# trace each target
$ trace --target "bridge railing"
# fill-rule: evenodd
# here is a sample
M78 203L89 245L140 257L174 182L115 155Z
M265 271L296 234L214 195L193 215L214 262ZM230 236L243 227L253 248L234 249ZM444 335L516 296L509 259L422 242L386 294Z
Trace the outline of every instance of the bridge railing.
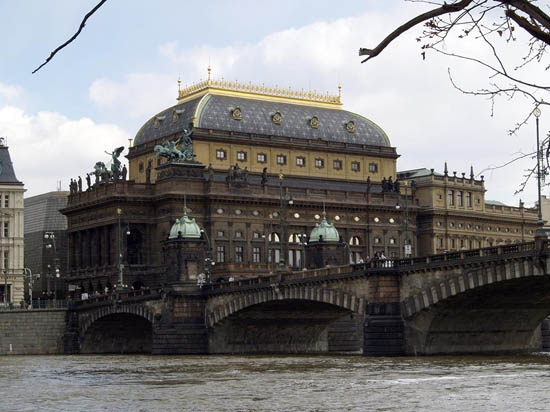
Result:
M106 303L123 300L135 300L148 299L159 294L155 290L144 288L144 289L125 291L114 291L110 293L94 295L89 296L85 299L78 299L69 301L69 308L76 308L84 306Z

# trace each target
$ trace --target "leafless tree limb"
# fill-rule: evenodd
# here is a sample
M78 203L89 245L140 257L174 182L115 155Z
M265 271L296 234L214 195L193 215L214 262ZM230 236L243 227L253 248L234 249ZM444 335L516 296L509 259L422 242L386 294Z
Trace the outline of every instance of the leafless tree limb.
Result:
M108 0L101 0L91 11L86 14L79 27L77 31L71 38L61 45L55 49L45 61L32 72L32 74L36 73L39 70L49 62L55 55L55 54L75 40L79 35L85 26L87 20Z

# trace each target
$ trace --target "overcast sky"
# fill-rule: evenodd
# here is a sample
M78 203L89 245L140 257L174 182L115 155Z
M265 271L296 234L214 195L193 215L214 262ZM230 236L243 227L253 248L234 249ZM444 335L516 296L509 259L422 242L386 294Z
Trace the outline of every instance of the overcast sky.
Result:
M380 57L362 65L357 54L359 47L372 47L394 27L426 9L425 5L400 1L335 1L324 0L234 1L110 0L89 20L80 37L37 73L30 74L54 49L73 34L83 17L98 1L79 0L5 0L0 3L2 56L0 62L0 136L7 137L17 177L24 182L28 197L55 189L58 179L66 191L69 177L84 176L97 160L108 161L105 151L121 145L127 146L144 122L158 112L176 103L178 75L184 85L204 79L210 61L213 77L300 89L309 89L336 94L338 83L342 83L344 108L369 118L385 130L399 153L398 170L426 167L441 171L446 160L451 171L468 173L472 164L476 174L485 168L507 162L518 152L529 152L535 149L535 124L529 123L514 137L506 132L531 109L526 100L498 101L492 117L490 103L482 98L463 95L453 88L448 78L448 67L461 87L473 88L487 84L487 75L477 66L431 54L423 61L416 38L420 28L394 42ZM488 198L516 206L521 198L530 206L536 199L536 184L531 184L523 194L514 196L529 161L484 173ZM477 55L485 53L478 41L449 39L448 48L459 47ZM503 42L506 59L519 57L522 43L518 41L511 47ZM541 119L541 137L546 135L550 121L544 110ZM534 71L532 80L545 79L544 74Z

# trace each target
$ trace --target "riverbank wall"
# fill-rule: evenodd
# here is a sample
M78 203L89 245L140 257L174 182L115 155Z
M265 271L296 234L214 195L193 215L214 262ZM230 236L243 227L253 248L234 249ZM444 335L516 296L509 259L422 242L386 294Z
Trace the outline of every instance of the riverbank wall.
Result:
M63 341L66 331L66 327L67 309L34 309L32 310L22 310L0 311L0 355L31 355L64 354L64 345Z

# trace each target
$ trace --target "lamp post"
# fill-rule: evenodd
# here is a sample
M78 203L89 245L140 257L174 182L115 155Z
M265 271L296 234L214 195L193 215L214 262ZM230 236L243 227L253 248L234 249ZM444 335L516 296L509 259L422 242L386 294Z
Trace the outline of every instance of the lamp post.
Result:
M206 281L207 283L211 283L211 270L212 266L215 266L215 263L212 258L212 250L210 241L206 231L204 229L200 229L201 234L205 234L204 235L207 241L207 251L205 261L205 267Z
M279 264L280 270L283 270L285 265L286 243L286 232L285 228L286 222L286 216L283 216L283 214L286 214L285 202L283 200L283 188L282 184L284 175L283 175L282 170L279 175L280 193L280 209L279 213L280 221L280 249Z
M409 257L412 253L412 248L410 243L408 223L408 181L404 181L403 186L405 190L405 211L404 209L405 215L403 221L403 226L405 234L404 245L404 253L405 257ZM395 206L397 210L401 209L399 203Z
M53 274L50 270L52 266L48 264L47 285L47 292L49 296L50 291L50 287L49 278L52 277L54 278L54 300L58 299L57 298L57 278L60 277L58 264L57 260L55 235L53 231L48 231L44 233L44 239L49 242L44 246L48 249L52 249L53 253Z
M305 233L301 233L303 234L298 234L299 242L300 240L300 245L303 249L303 259L301 259L300 265L300 269L305 269L306 267L306 254L307 238L307 234Z
M546 236L543 229L544 223L542 216L541 190L541 169L540 165L541 157L541 153L539 139L539 119L541 112L538 107L534 110L533 114L536 120L536 134L537 156L537 174L538 196L538 215L537 224L536 237L541 236Z
M118 208L117 209L118 232L118 267L119 273L117 286L122 290L124 286L123 276L123 272L124 266L122 262L123 255L122 248L122 238L121 223L122 209ZM128 228L126 233L130 233Z

